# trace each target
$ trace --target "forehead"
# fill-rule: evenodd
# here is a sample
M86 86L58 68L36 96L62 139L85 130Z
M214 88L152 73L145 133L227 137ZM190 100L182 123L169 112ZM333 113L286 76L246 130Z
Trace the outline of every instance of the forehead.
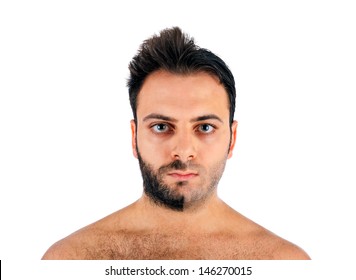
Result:
M203 114L218 114L222 118L229 118L229 100L225 89L216 77L204 72L200 72L187 75L175 74L165 71L157 71L147 77L142 87L138 96L137 114L138 118L143 118L146 114L157 113L179 118L185 117L194 117Z

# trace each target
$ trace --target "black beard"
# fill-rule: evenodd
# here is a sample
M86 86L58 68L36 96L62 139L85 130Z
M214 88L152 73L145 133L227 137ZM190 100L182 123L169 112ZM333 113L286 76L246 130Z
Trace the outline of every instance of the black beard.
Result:
M136 143L136 150L140 168L143 180L143 185L145 194L156 204L176 211L183 211L185 206L184 196L175 194L166 184L162 183L161 175L171 170L186 170L189 165L179 160L174 161L164 166L160 167L156 173L151 165L145 162L142 158L137 147L137 139L135 139ZM225 167L226 159L224 159L217 165L213 171L210 184L209 189L212 190L216 187L222 175L223 171ZM187 184L187 181L180 181L176 183L176 187L181 187ZM230 147L231 142L232 138L232 134L230 134L230 142L228 147Z
M160 167L156 175L150 165L144 162L139 152L137 151L138 158L143 180L144 190L145 194L155 203L158 205L166 207L176 211L183 211L184 205L184 196L180 195L174 195L170 190L168 186L160 182L159 174L163 174L167 170L183 170L187 168L186 164L179 160L177 160L167 165ZM178 182L177 185L182 187L186 182Z

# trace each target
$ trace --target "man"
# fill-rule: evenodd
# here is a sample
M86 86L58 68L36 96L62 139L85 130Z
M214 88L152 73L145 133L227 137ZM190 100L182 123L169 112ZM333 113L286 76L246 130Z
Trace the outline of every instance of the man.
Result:
M141 198L132 204L74 233L53 245L44 255L42 259L309 259L308 255L295 245L277 236L238 213L222 201L217 194L218 183L223 173L226 161L231 157L235 143L237 122L233 120L235 108L235 82L232 74L224 62L210 51L198 47L191 38L176 27L164 30L158 35L144 41L139 51L130 64L129 92L134 118L131 122L133 155L138 159L142 175L144 191Z

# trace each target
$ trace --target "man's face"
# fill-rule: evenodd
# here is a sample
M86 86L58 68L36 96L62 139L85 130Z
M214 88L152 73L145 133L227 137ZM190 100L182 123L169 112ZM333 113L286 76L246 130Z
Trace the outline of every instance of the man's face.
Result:
M235 121L230 129L229 119L229 103L227 94L224 88L215 77L203 72L187 75L178 75L163 71L157 71L148 76L138 96L137 115L137 124L131 121L133 153L139 160L144 183L145 194L155 203L177 210L181 210L198 205L216 193L216 188L224 169L226 160L231 157L235 141L237 123Z

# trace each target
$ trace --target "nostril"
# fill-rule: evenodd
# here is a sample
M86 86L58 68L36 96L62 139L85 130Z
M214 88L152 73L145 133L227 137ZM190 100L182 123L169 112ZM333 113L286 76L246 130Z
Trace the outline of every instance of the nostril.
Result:
M176 154L176 155L173 156L174 160L185 160L185 159L181 159L181 157L180 156ZM189 155L186 159L188 161L190 161L194 159L194 155Z

